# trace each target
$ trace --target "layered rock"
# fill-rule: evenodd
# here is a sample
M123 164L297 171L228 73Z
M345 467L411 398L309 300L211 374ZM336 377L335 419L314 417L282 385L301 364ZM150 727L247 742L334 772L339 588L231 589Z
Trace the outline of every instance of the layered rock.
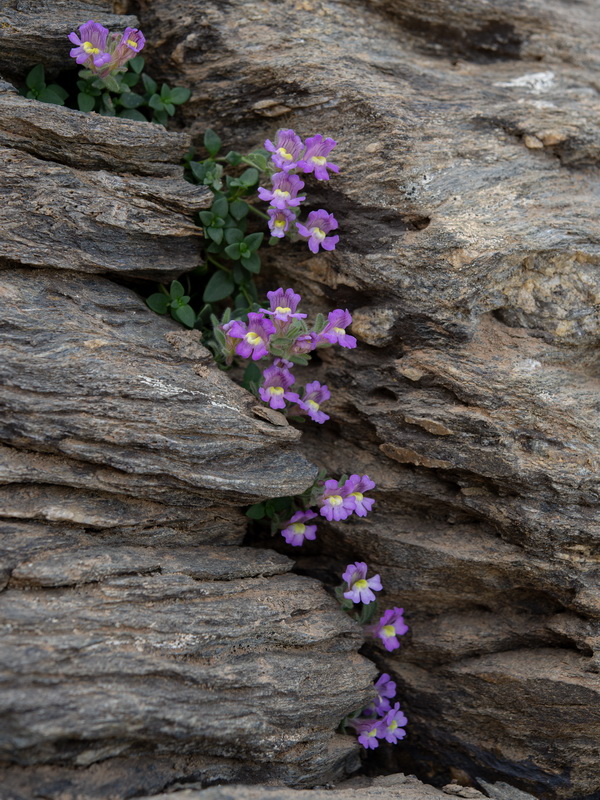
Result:
M324 357L314 375L334 389L330 423L314 436L308 452L335 474L367 471L380 485L374 517L330 529L317 559L307 556L302 567L322 571L326 554L332 573L357 556L382 574L388 605L406 606L413 635L398 657L375 651L379 664L399 677L411 723L409 742L428 775L452 769L489 780L505 780L541 797L592 797L600 788L596 762L600 742L598 654L600 614L597 557L600 512L597 476L600 445L597 342L600 244L596 225L599 104L595 82L597 55L591 44L599 21L594 2L459 3L319 2L209 2L195 5L162 0L142 5L142 23L162 41L153 62L169 76L195 90L186 120L197 139L206 125L217 129L229 146L253 148L281 127L293 127L304 136L319 132L337 139L341 174L329 183L307 186L315 205L332 211L340 222L340 244L334 255L310 257L300 244L271 266L270 286L293 285L320 311L347 305L354 313L358 350Z

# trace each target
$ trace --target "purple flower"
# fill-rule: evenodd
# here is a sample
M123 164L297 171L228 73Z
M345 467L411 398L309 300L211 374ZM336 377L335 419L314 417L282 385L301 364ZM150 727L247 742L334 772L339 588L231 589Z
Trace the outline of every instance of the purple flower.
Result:
M361 476L354 474L349 477L344 485L344 491L350 496L354 498L355 504L355 512L358 516L362 517L366 516L371 509L375 501L371 498L364 497L364 492L374 488L376 484L365 475Z
M272 153L271 157L276 166L286 172L297 167L298 160L304 148L301 138L292 129L280 129L277 133L276 142L275 146L270 140L266 140L264 144L265 149Z
M304 394L301 399L297 393L289 393L289 399L294 401L304 411L305 411L312 420L321 424L331 418L326 414L320 410L320 405L331 397L327 385L322 385L317 381L309 383L306 387Z
M346 572L342 576L343 580L347 583L348 589L343 596L355 603L361 603L368 604L376 600L375 595L372 590L379 591L383 588L378 574L367 580L368 565L364 562L356 562L347 566Z
M306 150L302 158L297 165L304 173L313 173L318 180L329 180L328 169L335 173L339 173L339 168L335 164L328 162L327 157L331 150L336 146L336 142L330 138L325 139L319 134L306 139Z
M266 210L270 218L268 222L268 226L272 235L277 238L283 238L285 234L288 230L291 223L295 221L296 218L293 212L288 209L278 209L270 207Z
M320 514L328 519L329 521L334 520L338 521L347 519L352 513L354 509L354 499L344 496L343 491L336 480L330 479L325 482L323 495L319 498L320 510Z
M292 346L290 352L297 355L304 355L310 352L316 348L318 334L310 331L309 333L301 334L297 337Z
M346 333L346 329L352 322L352 318L348 310L336 309L328 314L328 322L321 333L321 337L333 344L337 343L344 347L351 349L356 347L356 338Z
M241 322L236 320L229 328L228 335L243 340L238 343L235 351L240 357L256 360L268 355L268 343L270 335L275 334L275 327L271 321L264 318L261 313L253 312L248 312L248 326Z
M408 720L404 714L400 709L400 704L397 702L389 711L381 722L381 729L383 733L383 737L388 742L394 744L405 737L406 733L403 726L407 724Z
M96 71L107 64L111 58L110 53L106 52L106 44L109 31L100 24L90 20L79 27L79 37L75 32L71 32L68 37L72 44L78 45L70 50L70 56L75 58L77 64L85 64L90 69Z
M334 250L339 240L339 236L327 236L327 233L338 228L338 224L334 216L322 208L317 211L310 212L305 226L298 222L296 224L299 234L304 238L308 239L308 244L310 251L316 254L321 246L326 250L330 251Z
M298 511L293 516L285 525L286 526L281 532L287 543L293 546L302 546L304 539L311 540L315 540L317 527L316 525L305 525L306 522L317 517L315 512L309 510L307 511Z
M350 723L355 729L358 735L358 742L367 749L376 749L379 744L379 739L383 738L385 734L383 727L383 720L366 720L362 718L358 718Z
M138 29L127 27L118 42L112 55L111 67L116 71L125 65L128 61L136 56L143 48L145 44L145 38L142 32Z
M258 195L261 200L269 202L276 208L282 210L291 207L297 207L306 197L297 197L298 192L304 187L304 183L297 175L281 172L273 175L272 179L274 190L270 191L262 187L258 187Z
M395 607L387 610L376 624L370 627L370 633L375 636L379 636L388 652L401 647L397 637L405 634L409 629L405 623L403 617L404 609Z
M264 402L269 403L270 407L274 409L281 409L285 408L285 399L287 396L287 390L295 383L295 378L287 369L276 366L271 366L263 371L264 383L259 389L260 396Z
M267 293L267 297L270 303L270 309L260 309L263 313L273 316L274 320L278 320L285 323L290 322L292 318L301 319L306 318L306 314L296 312L296 309L301 299L300 295L296 293L291 288L284 290L280 288L275 291L271 291Z
M394 698L396 693L396 683L391 679L389 674L383 673L374 685L378 693L377 699L361 713L365 716L384 714L391 709L390 699Z
M237 324L241 324L238 321L232 320L218 327L225 333L225 343L223 346L223 352L226 358L226 364L231 364L234 354L242 336L235 337L230 334L231 328Z

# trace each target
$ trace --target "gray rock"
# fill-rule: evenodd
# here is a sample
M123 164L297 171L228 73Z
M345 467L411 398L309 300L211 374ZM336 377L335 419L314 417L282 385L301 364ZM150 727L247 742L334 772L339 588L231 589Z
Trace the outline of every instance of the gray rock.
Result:
M184 114L196 138L207 125L217 129L228 146L254 148L281 127L292 127L304 136L318 132L335 138L341 174L326 184L307 184L314 207L328 208L340 222L340 245L333 255L313 257L298 244L273 261L269 287L295 286L315 313L346 305L357 312L358 350L323 354L323 364L310 375L335 389L329 409L333 422L303 440L308 452L334 474L365 471L379 483L375 516L332 528L317 559L303 558L304 569L340 568L358 556L382 575L388 605L405 606L412 632L398 656L374 650L379 665L396 675L411 724L407 748L443 776L450 767L514 784L536 796L577 798L598 792L600 604L597 557L600 511L597 472L600 444L597 343L600 251L597 180L600 110L595 85L599 56L591 44L599 23L596 2L465 3L448 0L348 3L282 0L275 13L264 3L156 1L142 9L141 24L169 42L152 56L157 69L194 89L194 99Z

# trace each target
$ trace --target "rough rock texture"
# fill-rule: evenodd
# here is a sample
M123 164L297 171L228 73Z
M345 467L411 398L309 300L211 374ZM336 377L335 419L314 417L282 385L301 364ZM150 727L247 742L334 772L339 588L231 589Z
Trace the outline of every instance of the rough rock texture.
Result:
M389 604L407 607L412 639L397 657L375 651L380 665L398 676L412 726L408 746L419 757L423 774L452 769L488 780L503 780L541 797L599 797L600 702L598 552L600 508L597 474L600 459L599 308L598 168L600 108L597 83L599 18L596 1L459 2L454 0L345 2L336 0L206 1L154 0L141 6L141 22L161 44L153 64L195 91L186 116L197 137L207 124L217 129L228 146L253 147L284 125L307 135L317 131L337 139L341 174L326 185L308 186L315 208L326 207L340 220L341 245L332 256L310 257L300 244L274 265L269 287L293 284L319 311L346 304L355 312L359 349L325 356L315 375L336 390L329 411L333 420L313 438L312 456L336 473L365 470L379 482L377 513L368 522L340 525L323 542L332 570L358 556L382 574ZM323 551L303 564L308 570L323 569Z
M165 281L199 265L200 229L193 223L198 211L210 205L210 191L184 181L180 161L191 143L187 135L167 132L162 126L80 112L20 97L10 84L0 82L0 157L3 167L0 183L0 224L3 233L0 242L0 268L17 264L89 272L116 273Z
M402 774L395 774L373 778L356 778L342 783L333 788L316 788L310 792L274 786L243 786L237 785L212 787L204 790L184 789L169 794L156 796L152 800L449 800L444 792L422 783L412 776L408 777ZM485 796L475 790L467 789L474 794L467 795L480 800ZM150 800L148 797L140 800Z
M199 233L193 218L208 202L208 193L183 181L180 163L190 138L152 125L90 115L22 99L4 82L0 87L1 220L0 253L0 641L0 797L22 800L117 800L165 790L175 782L278 781L303 787L343 778L359 766L357 741L334 733L342 716L370 702L375 666L357 654L363 635L314 579L291 574L292 561L276 553L240 547L246 529L243 506L265 498L305 490L317 472L298 447L300 435L280 414L266 410L213 364L197 334L151 312L137 294L97 272L149 280L175 276L198 265ZM66 32L91 17L110 25L106 4L19 3L8 8L10 22L3 25L3 60L11 53L13 71L38 60L42 40L46 63L64 63Z

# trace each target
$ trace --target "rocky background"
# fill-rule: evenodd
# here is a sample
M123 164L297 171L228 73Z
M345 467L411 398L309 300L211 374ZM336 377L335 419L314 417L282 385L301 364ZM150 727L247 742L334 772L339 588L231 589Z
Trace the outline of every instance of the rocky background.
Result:
M239 548L243 534L242 503L295 491L311 482L314 461L336 473L365 471L378 482L376 514L322 531L319 543L303 552L301 571L327 579L349 560L364 559L383 577L387 605L405 606L412 633L397 655L373 647L367 654L397 679L411 726L407 745L381 753L379 767L392 772L404 765L441 785L452 777L485 788L499 781L542 798L598 799L600 792L599 411L598 61L599 16L595 0L564 1L361 0L154 0L77 6L63 3L9 4L2 29L0 73L14 83L41 58L59 69L69 62L61 36L91 16L110 25L112 10L136 15L154 50L147 50L150 73L194 90L180 120L181 135L122 120L100 119L20 99L5 85L1 98L0 143L5 150L1 291L5 303L7 411L2 415L7 546L3 603L4 756L6 785L26 798L33 784L45 792L155 793L179 780L275 780L308 787L341 777L357 765L356 748L332 732L343 713L367 699L374 668L355 653L362 640L314 580L289 574L291 562L276 554ZM341 174L310 194L340 220L341 244L333 255L313 257L298 244L269 266L265 289L293 285L314 312L347 305L354 315L358 350L326 352L312 374L332 386L331 423L304 435L301 452L296 432L257 415L256 403L211 366L205 350L174 324L151 314L122 281L167 278L198 263L194 213L208 198L178 179L177 162L208 125L216 129L230 148L252 149L282 126L335 137Z

